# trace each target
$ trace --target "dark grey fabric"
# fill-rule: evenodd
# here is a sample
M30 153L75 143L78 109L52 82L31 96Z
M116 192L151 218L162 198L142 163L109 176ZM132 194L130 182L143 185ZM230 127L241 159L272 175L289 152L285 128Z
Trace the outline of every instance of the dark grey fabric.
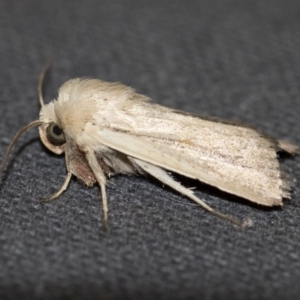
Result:
M220 192L195 181L177 178L187 186L196 186L196 194L216 209L240 219L250 218L255 222L253 227L243 230L212 215L153 180L141 177L118 176L111 179L112 184L108 186L109 208L109 231L105 234L102 229L102 214L98 188L85 188L74 179L65 193L55 202L41 204L35 201L54 192L60 187L65 175L64 159L51 154L40 143L36 128L22 137L12 155L7 169L0 181L0 299L299 299L300 291L300 158L286 159L281 163L295 184L292 200L279 209L265 209ZM95 77L124 83L151 97L160 104L208 116L215 116L249 124L270 135L300 144L299 130L300 72L300 1L225 1L221 0L199 1L57 1L8 1L0 0L0 160L7 146L17 129L38 117L39 111L36 89L38 76L49 52L53 59L53 67L45 88L46 100L54 99L58 87L66 80L78 76Z

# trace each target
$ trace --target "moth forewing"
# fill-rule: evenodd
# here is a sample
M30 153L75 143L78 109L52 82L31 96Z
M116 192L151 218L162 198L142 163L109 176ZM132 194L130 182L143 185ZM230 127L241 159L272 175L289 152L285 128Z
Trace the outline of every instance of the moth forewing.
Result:
M141 134L124 132L113 130L99 130L98 135L102 143L112 148L155 165L191 178L198 179L203 182L214 186L222 190L236 195L257 203L269 206L277 205L281 205L283 196L289 198L288 186L282 176L276 156L275 146L267 140L258 136L262 141L255 146L249 139L251 135L247 134L244 138L248 140L247 145L258 148L254 154L249 150L241 147L239 152L235 147L234 143L227 145L227 140L223 140L226 148L221 148L223 142L219 139L225 138L220 136L218 141L219 145L217 150L212 148L208 150L205 147L205 137L202 138L203 145L195 145L192 140L168 139L164 138L160 139L151 137L151 132ZM249 129L250 133L254 129ZM238 140L242 141L241 136Z

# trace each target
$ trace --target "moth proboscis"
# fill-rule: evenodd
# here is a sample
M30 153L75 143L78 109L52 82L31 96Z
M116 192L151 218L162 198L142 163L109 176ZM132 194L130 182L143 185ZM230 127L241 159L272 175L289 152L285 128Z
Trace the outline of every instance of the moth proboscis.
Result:
M253 128L219 120L204 118L158 105L150 101L148 97L137 93L131 88L119 83L111 83L96 79L77 78L67 81L59 88L58 98L45 105L42 94L43 81L49 66L47 64L40 76L38 87L39 100L41 105L40 118L23 127L14 137L7 150L0 168L0 174L5 168L10 153L19 136L31 127L39 126L40 139L48 149L57 154L65 153L67 175L61 188L54 194L42 201L50 201L60 196L67 188L73 174L88 187L98 183L101 190L105 229L108 221L108 209L106 193L106 178L116 174L128 174L137 173L150 175L198 204L211 213L240 226L245 226L249 222L241 222L212 208L196 196L192 190L185 187L173 179L169 171L203 182L224 191L266 206L281 206L284 198L290 198L289 183L284 177L277 158L277 153L280 149L295 155L299 148L289 143L269 138L261 134Z

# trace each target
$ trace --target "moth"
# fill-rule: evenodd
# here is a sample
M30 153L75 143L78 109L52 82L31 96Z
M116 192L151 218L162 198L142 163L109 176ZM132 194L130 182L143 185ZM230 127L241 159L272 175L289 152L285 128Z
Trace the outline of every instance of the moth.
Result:
M192 190L183 186L172 177L171 172L195 179L226 192L265 206L281 206L284 198L290 198L289 185L282 172L277 157L277 152L283 150L292 153L297 152L297 147L286 142L281 142L263 135L253 128L221 120L204 118L155 104L147 97L136 92L131 88L120 83L112 83L96 79L75 78L67 81L60 87L57 98L45 105L42 94L42 86L46 70L41 73L38 89L41 108L39 119L28 124L18 132L7 149L0 172L4 169L13 146L21 134L30 128L38 126L41 140L46 147L56 154L65 154L67 174L62 187L55 193L43 201L50 201L58 197L66 190L73 174L85 185L92 186L97 183L100 185L103 208L104 224L108 222L108 208L106 192L107 177L117 174L146 174L154 177L162 183L195 202L208 211L239 225L243 223L212 208L196 196Z

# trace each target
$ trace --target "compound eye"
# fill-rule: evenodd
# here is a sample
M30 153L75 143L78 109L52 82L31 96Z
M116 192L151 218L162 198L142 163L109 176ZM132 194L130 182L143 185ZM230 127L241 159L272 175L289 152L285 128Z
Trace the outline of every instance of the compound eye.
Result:
M56 146L60 146L66 143L65 134L64 136L63 130L55 123L53 122L49 124L49 125L46 129L46 134L48 141L52 144Z

